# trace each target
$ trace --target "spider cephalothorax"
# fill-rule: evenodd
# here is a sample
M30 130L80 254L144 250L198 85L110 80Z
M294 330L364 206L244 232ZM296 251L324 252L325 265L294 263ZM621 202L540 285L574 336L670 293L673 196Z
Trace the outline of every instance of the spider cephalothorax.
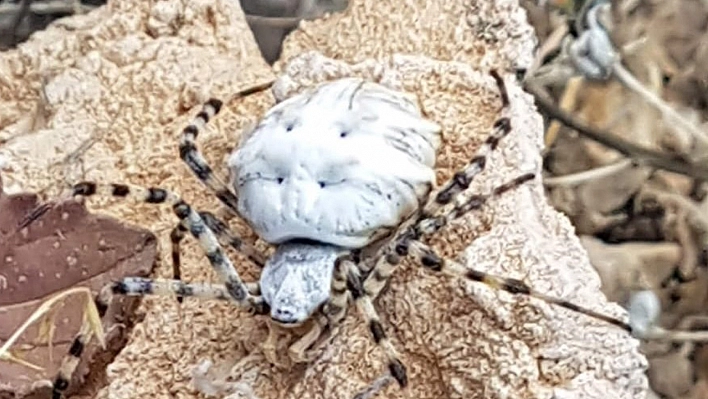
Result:
M438 255L423 239L469 211L480 209L489 199L513 189L534 178L533 173L524 173L484 194L469 191L470 182L486 167L487 156L512 129L509 118L499 117L486 141L466 166L440 187L434 188L435 154L440 142L440 126L424 118L412 97L365 80L349 78L326 83L284 101L273 107L253 130L247 133L229 159L230 186L217 177L197 150L195 140L203 126L220 111L221 101L210 99L183 132L179 154L196 176L231 210L243 218L261 238L277 247L270 259L243 241L212 213L195 211L178 196L163 189L85 182L74 185L72 195L92 196L97 194L133 198L146 203L169 203L180 220L172 235L175 276L174 280L127 278L108 287L99 299L106 300L112 295L172 294L226 300L257 314L269 315L276 323L290 327L314 319L312 330L292 346L296 359L316 341L324 326L337 324L345 315L350 301L354 303L364 318L374 340L385 351L391 376L404 388L408 381L407 373L383 327L373 303L402 259L408 255L428 270L480 282L512 293L525 294L630 329L624 322L536 292L520 280L492 276ZM197 240L223 284L185 283L179 280L179 244L188 231ZM54 397L61 397L85 342L91 337L91 330L83 326L55 382ZM229 246L246 254L251 261L264 267L259 282L244 283L221 246ZM509 105L503 78L494 71L493 76L499 87L503 110Z

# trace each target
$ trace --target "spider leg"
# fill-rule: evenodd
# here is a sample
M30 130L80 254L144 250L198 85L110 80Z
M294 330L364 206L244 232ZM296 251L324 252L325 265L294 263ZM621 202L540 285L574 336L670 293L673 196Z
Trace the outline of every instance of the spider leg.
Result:
M209 300L215 300L232 301L233 299L228 290L223 284L197 283L186 283L180 280L172 279L153 279L134 277L127 277L110 285L111 291L114 294L129 296L139 296L154 295L165 296L174 295L181 298L192 297ZM253 293L253 288L249 287L249 292ZM257 310L262 312L262 308Z
M189 125L183 129L179 146L180 157L188 166L200 181L216 195L218 199L230 209L235 212L237 208L237 196L226 184L222 179L215 175L214 171L199 151L196 145L196 139L200 131L204 128L211 118L218 114L223 104L219 99L210 99L203 105L201 110Z
M250 260L261 268L264 267L266 258L264 254L251 245L243 241L236 233L231 230L227 224L220 220L212 213L203 211L198 213L209 229L216 235L219 242L223 247L229 246L247 256ZM177 280L181 280L181 243L188 231L189 231L184 222L180 222L171 232L170 236L171 242L171 253L173 269L173 278ZM181 303L183 298L178 296L178 302Z
M173 228L170 234L171 248L171 253L173 273L173 278L177 280L181 280L181 242L185 237L188 230L184 224L180 222ZM181 304L182 298L177 299Z
M627 323L612 317L587 309L563 299L553 297L539 292L530 287L523 281L491 274L478 270L468 268L455 261L442 258L431 248L419 240L420 236L430 234L439 230L452 220L472 211L481 209L489 199L499 196L533 178L533 174L524 174L494 189L491 194L481 195L472 195L466 192L462 192L457 195L454 201L442 208L432 217L421 217L419 221L411 226L403 228L394 238L392 244L387 245L384 249L390 251L386 255L380 256L374 269L364 282L364 291L375 297L379 292L394 269L403 257L410 255L421 265L428 270L483 283L491 287L514 294L524 294L620 327L631 332L631 326Z
M431 217L424 217L428 213L424 211L416 219L410 219L403 223L389 244L385 246L377 253L375 265L362 284L365 295L376 299L399 263L408 253L407 245L412 240L417 240L422 235L428 235L438 231L453 219L457 218L470 211L480 209L491 198L499 196L533 178L534 174L524 174L494 189L491 194L483 195L470 195L466 192L459 192L455 200L440 208Z
M475 176L485 170L488 155L497 148L500 141L511 132L511 123L509 118L505 116L498 119L493 125L492 132L481 146L476 153L463 170L459 171L450 179L440 187L434 195L431 195L427 203L424 208L426 212L430 213L434 212L441 206L448 204L455 196L469 187ZM507 89L503 79L495 69L490 72L497 84L502 100L502 110L507 109L510 105Z
M199 214L202 218L207 226L215 233L222 246L230 246L235 250L243 254L252 262L261 268L265 266L266 260L266 256L260 251L253 246L247 243L224 222L217 218L212 212L200 211Z
M344 270L340 270L340 279L342 274L346 275L346 286L359 311L364 318L374 341L382 350L386 356L388 368L391 375L398 383L401 388L406 388L408 381L407 372L394 347L384 329L379 316L373 304L374 296L367 292L364 286L362 278L358 274L357 269L353 262L349 261L345 261L341 263Z
M250 294L247 287L241 279L233 264L219 244L217 237L208 227L199 214L188 204L175 194L160 188L145 188L120 184L105 184L99 185L94 182L82 182L73 186L72 195L76 196L80 195L85 196L102 195L126 198L130 197L140 202L156 204L164 203L172 205L173 212L198 241L210 263L221 279L233 300L240 305L249 309L254 308L257 313L267 304L259 298Z
M348 308L350 296L348 288L348 283L349 279L359 279L357 266L353 262L347 255L336 259L333 275L329 300L324 305L317 314L313 315L313 325L309 331L289 347L289 355L292 360L297 363L309 362L313 358L306 353L311 349L316 350L317 348L311 348L318 340L322 335L326 327L331 327L337 325L344 317ZM321 342L316 346L319 347L326 342Z
M216 195L218 199L232 211L237 214L237 196L222 179L215 175L213 170L199 151L196 145L196 139L200 131L205 127L209 120L218 114L223 104L221 100L212 98L203 104L202 109L190 123L183 129L179 146L180 157L188 166L200 181ZM254 93L264 90L271 86L271 82L240 91L235 98L242 98Z
M84 319L79 331L75 336L70 346L69 351L62 360L61 364L52 384L52 399L61 399L62 395L69 387L70 382L73 375L80 362L85 347L90 341L93 335L93 330L88 320ZM105 287L94 300L100 318L102 319L105 315L112 296L109 287Z
M214 300L233 301L229 291L224 285L204 283L185 283L179 280L159 279L150 279L134 277L128 277L104 287L94 301L98 310L99 318L103 318L114 295L140 296L149 295L175 295L181 298L192 297ZM93 331L88 320L84 320L80 329L73 340L68 353L63 359L58 372L52 384L52 399L60 399L69 386L70 381L80 361L84 350L93 336ZM258 287L249 287L249 291L256 294ZM265 308L261 308L256 311L265 311Z
M574 311L619 327L631 333L631 326L627 323L617 319L580 306L563 299L554 297L538 292L521 280L494 275L483 271L468 268L458 262L440 257L432 248L418 240L411 239L398 244L397 249L404 251L415 259L417 263L434 272L456 277L462 277L469 280L480 282L488 286L514 294L522 294Z
M512 190L535 178L535 173L525 173L493 189L491 193L487 194L474 194L466 190L457 194L455 198L433 212L428 212L424 210L418 221L413 225L414 232L414 236L418 238L422 235L428 235L433 234L452 221L472 211L481 209L489 200L502 195L507 192Z
M572 303L566 300L546 295L535 290L521 280L503 277L468 268L455 261L442 258L431 248L419 240L421 235L429 235L439 230L453 220L469 212L481 209L487 202L491 198L497 197L513 189L534 178L534 174L528 172L497 187L489 194L484 195L472 194L466 191L458 193L454 200L442 207L431 217L423 217L414 225L396 239L395 248L397 255L401 256L412 255L419 264L430 270L483 283L491 287L514 294L524 294L617 326L631 333L632 329L629 324L617 319L591 310ZM382 266L382 270L392 269L395 265Z

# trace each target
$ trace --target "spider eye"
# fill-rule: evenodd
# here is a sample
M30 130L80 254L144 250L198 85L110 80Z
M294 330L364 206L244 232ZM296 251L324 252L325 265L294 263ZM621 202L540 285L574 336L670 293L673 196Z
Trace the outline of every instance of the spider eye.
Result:
M319 183L320 188L324 188L326 185L327 184L323 181L319 181L318 183Z
M294 123L290 123L286 125L286 132L291 132L294 128Z
M349 133L348 131L343 131L340 133L340 137L342 138L346 137Z
M284 180L284 178L281 177L277 178L278 185L279 184L281 184Z

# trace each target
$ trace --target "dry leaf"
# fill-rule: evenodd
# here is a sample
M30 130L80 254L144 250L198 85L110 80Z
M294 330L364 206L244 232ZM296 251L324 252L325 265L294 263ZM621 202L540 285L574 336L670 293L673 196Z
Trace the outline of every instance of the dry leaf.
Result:
M55 204L26 227L18 230L18 226L38 204L37 195L26 193L4 196L0 180L0 347L34 314L44 306L48 311L37 315L37 321L30 325L9 348L9 354L20 360L42 368L37 370L14 361L0 360L0 398L49 397L49 385L81 324L87 311L96 318L95 309L87 305L86 288L72 290L85 295L69 295L71 287L88 287L94 294L107 283L125 276L146 276L152 269L157 251L155 237L148 231L127 227L113 219L90 214L81 204L72 200ZM107 314L108 350L114 353L123 345L126 328L110 328L117 322L128 318L136 300L118 298L109 308ZM100 353L100 345L95 341L86 349L82 363L74 377L74 388L78 387L76 382L87 373L92 359ZM65 293L50 309L47 300L61 292ZM52 327L46 323L52 320L56 322ZM46 379L46 384L35 384Z

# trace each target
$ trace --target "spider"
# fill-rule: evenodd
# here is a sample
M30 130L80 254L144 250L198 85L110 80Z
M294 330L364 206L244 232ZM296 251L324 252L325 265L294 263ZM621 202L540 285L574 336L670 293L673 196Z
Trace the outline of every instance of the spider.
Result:
M242 218L263 239L276 247L269 258L244 241L213 213L195 210L176 194L158 187L145 188L120 184L102 184L86 181L73 185L71 195L88 197L98 195L129 198L145 203L170 205L179 222L171 234L174 279L125 278L106 287L97 297L100 313L113 295L172 295L229 301L256 315L267 315L278 325L291 328L313 320L311 330L289 348L292 357L307 362L305 353L320 336L324 328L335 326L343 319L352 301L364 317L372 338L386 356L389 375L404 389L408 383L407 372L386 332L373 304L400 262L407 257L431 272L475 281L515 294L527 295L618 326L632 332L627 323L536 291L521 280L492 275L440 256L423 240L466 213L480 210L489 201L535 178L534 173L525 173L481 195L468 189L474 177L485 169L487 156L512 129L510 119L502 116L494 123L492 132L469 163L446 182L435 189L433 169L440 127L422 117L414 101L400 93L361 79L348 78L330 82L276 104L251 132L243 134L242 143L229 158L230 183L218 178L196 147L196 137L220 111L223 102L210 98L189 125L182 130L179 155L195 175L231 211ZM180 274L180 243L188 233L196 239L222 283L218 284L181 282ZM88 325L83 325L75 338L52 386L53 399L59 399L67 387L92 332ZM231 246L262 268L259 282L245 283L222 247ZM496 70L491 72L500 94L503 112L510 106L504 80ZM268 88L268 83L239 93L240 97Z

